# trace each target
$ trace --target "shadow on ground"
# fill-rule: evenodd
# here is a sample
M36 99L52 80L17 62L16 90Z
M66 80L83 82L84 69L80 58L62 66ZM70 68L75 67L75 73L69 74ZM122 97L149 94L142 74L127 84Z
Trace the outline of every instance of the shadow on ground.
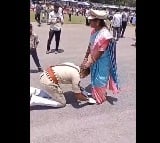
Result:
M75 108L81 108L85 106L90 105L90 104L85 101L79 102L78 103L75 97L73 92L71 91L69 91L64 93L66 100L67 103L65 104L70 104Z
M62 49L58 49L58 53L63 53L65 51ZM55 49L52 49L50 53L54 53L55 51Z
M73 92L71 91L67 91L69 92L65 92L64 95L66 100L66 104L70 104L75 108L81 108L87 105L91 105L90 104L84 101L82 102L77 102L76 98L75 97ZM61 107L56 107L44 106L38 105L34 105L30 107L30 110L45 110L54 109L63 108Z
M135 44L131 44L131 46L136 47L136 42Z
M30 73L38 73L39 71L35 69L30 69Z
M45 106L39 105L35 105L30 107L30 111L35 110L45 110L54 109L58 109L62 107L57 107Z
M92 105L85 101L79 102L77 101L74 95L74 92L70 91L66 92L64 94L66 100L66 104L70 104L75 108L81 108L88 105ZM61 107L52 107L46 106L34 105L36 106L32 106L31 105L30 110L43 110L54 109L63 108ZM116 102L119 100L116 98L111 96L107 96L107 102L108 102L112 105L114 105L114 102ZM91 93L91 85L89 85L84 89L88 92Z
M107 98L107 102L108 102L112 105L114 105L114 102L117 102L119 100L117 98L110 96L105 97ZM86 87L85 88L86 91L90 93L91 93L91 84Z

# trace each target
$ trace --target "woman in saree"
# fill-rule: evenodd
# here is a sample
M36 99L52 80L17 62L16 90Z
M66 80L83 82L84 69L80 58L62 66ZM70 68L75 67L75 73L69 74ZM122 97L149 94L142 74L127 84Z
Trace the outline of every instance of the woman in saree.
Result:
M90 39L89 45L84 59L81 66L86 69L90 67L91 75L91 84L92 90L91 88L93 98L96 100L97 104L100 104L106 101L107 96L106 92L107 87L115 93L117 93L119 88L117 79L117 75L116 54L116 43L106 26L104 20L107 17L105 12L97 10L92 10L91 8L90 12L90 16L88 18L90 21L90 25L92 29Z

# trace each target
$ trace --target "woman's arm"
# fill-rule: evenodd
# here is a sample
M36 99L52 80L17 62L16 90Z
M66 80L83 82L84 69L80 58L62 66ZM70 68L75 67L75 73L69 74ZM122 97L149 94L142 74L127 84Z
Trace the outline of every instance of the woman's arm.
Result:
M82 67L88 60L88 57L90 53L90 44L89 44L84 58L82 64L81 63Z
M89 43L85 56L85 58L89 58L88 57L90 53L90 45Z
M88 59L84 66L86 68L90 67L91 65L92 64L96 62L102 55L107 48L109 43L109 40L107 40L98 48L99 50L98 49L96 53L95 51L95 53L91 55L91 54L88 55Z

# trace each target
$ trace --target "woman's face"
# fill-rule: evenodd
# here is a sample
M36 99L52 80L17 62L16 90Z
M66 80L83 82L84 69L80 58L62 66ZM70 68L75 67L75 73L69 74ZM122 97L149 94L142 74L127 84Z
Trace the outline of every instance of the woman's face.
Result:
M92 28L96 28L99 27L99 20L97 19L91 19L90 21L90 25Z

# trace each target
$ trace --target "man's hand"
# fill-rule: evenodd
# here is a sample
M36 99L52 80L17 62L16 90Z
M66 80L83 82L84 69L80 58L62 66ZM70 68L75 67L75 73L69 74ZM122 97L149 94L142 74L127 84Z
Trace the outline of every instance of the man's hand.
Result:
M75 93L75 96L77 100L83 101L87 101L88 100L86 96L81 93Z

